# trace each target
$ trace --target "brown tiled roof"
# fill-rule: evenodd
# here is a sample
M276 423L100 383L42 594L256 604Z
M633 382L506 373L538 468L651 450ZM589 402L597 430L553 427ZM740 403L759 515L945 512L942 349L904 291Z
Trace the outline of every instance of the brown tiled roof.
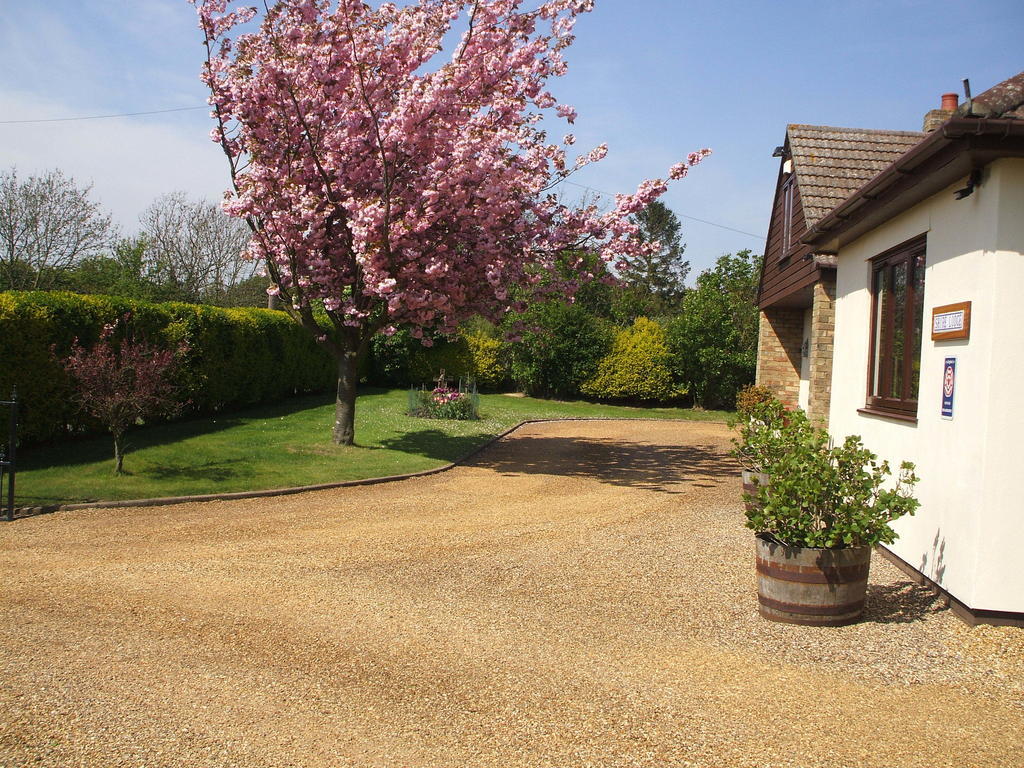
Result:
M969 117L1004 118L1019 118L1024 119L1024 71L1004 81L976 96L969 105L965 102L959 109L961 115Z
M870 130L804 125L788 125L787 132L790 150L808 229L859 188L891 164L901 155L928 135L920 132Z

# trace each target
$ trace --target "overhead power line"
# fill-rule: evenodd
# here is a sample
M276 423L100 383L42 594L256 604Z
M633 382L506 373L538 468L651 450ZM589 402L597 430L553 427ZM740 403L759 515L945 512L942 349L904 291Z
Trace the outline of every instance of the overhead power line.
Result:
M139 116L209 109L207 105L175 108L160 110L84 116L61 118L30 119L16 120L1 120L0 124L25 124L63 122ZM680 217L718 228L744 235L760 240L764 236L685 214L676 214ZM583 189L611 197L615 197L612 194L592 187L563 179L562 183L569 184Z
M677 214L681 217L733 232L746 235L759 240L759 241L764 239L764 235L751 233L728 226L684 214Z
M677 214L678 216L722 229L745 235L760 240L764 239L763 235L752 233L732 227L703 219L685 214ZM563 179L563 183L569 184L583 189L610 197L614 197L613 194L592 187Z
M75 121L101 119L123 117L138 116L170 113L175 112L192 111L202 109L209 109L209 106L203 105L204 106L183 107L170 109L112 114L82 116L61 118L34 119L14 120L1 120L0 124L21 124L42 123Z

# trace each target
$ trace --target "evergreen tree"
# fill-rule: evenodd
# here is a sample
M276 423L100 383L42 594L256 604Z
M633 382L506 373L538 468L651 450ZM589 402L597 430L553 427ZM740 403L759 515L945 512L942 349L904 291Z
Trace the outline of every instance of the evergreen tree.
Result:
M675 214L663 202L656 200L650 203L633 217L640 230L639 239L648 242L658 241L660 247L653 253L634 257L629 260L630 268L623 273L623 278L630 287L648 298L655 313L663 312L681 299L684 292L684 282L690 270L690 263L683 258L685 244L681 243L681 224Z

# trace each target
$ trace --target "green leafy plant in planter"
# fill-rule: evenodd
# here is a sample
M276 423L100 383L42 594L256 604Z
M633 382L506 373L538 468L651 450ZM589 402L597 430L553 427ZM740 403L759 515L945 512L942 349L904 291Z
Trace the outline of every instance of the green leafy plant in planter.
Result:
M790 445L801 433L809 430L810 425L802 411L788 411L782 403L775 399L754 402L740 411L732 426L739 431L739 438L733 440L734 447L732 454L745 470L755 473L765 473L785 455Z
M859 436L850 436L840 445L833 444L825 430L811 426L804 415L794 413L774 433L779 451L765 467L772 480L758 486L746 513L748 527L756 532L759 601L761 614L771 620L814 625L837 625L855 622L863 613L872 545L895 542L897 535L890 523L905 515L912 515L920 504L911 494L918 479L910 462L902 462L894 483L889 463L865 448Z
M757 489L770 483L771 468L790 452L795 442L809 437L814 430L803 411L790 411L779 401L772 397L755 393L747 398L737 398L738 416L731 426L739 431L739 438L733 440L734 448L731 455L741 464L745 507L749 513L757 503Z
M858 436L849 436L840 446L832 445L826 433L821 429L801 430L770 465L771 482L758 488L756 495L757 502L747 514L747 526L757 532L769 534L781 543L793 546L827 548L859 547L894 542L897 535L889 523L905 515L912 515L920 504L911 494L918 479L910 462L902 462L894 486L886 485L892 473L888 461L881 461L865 447Z

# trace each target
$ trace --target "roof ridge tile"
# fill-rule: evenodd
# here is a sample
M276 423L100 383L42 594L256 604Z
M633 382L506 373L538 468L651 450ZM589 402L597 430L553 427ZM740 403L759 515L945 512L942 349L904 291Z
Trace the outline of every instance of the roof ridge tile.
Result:
M836 131L852 133L878 134L915 137L921 137L926 135L924 132L918 131L894 130L890 129L880 129L858 128L824 125L795 123L787 125L787 130L794 129L807 129L821 131Z

